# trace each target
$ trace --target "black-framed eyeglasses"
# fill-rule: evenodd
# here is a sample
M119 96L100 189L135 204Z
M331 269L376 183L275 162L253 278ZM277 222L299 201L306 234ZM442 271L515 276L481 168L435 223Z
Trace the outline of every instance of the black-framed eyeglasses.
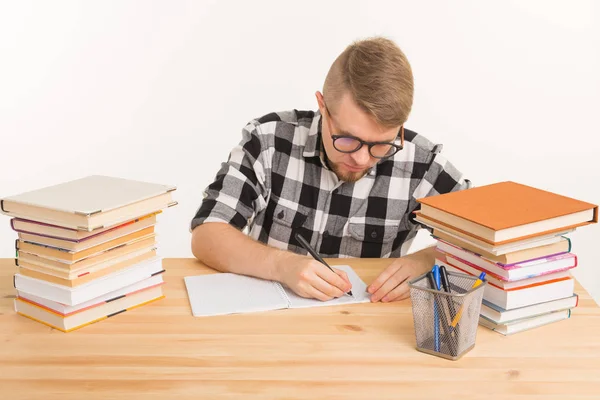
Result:
M363 141L363 140L352 136L338 135L331 135L333 141L333 145L336 150L345 153L352 153L361 149L363 145L367 145L370 155L375 158L382 159L390 157L397 153L399 151L403 149L403 146L395 143L382 141L371 142Z
M369 153L373 158L382 159L391 157L399 151L403 149L404 143L404 126L401 126L397 136L400 138L401 143L390 142L382 141L368 142L353 136L345 135L337 135L331 134L334 148L338 151L344 153L353 153L361 149L363 145L367 145ZM333 132L331 125L332 119L325 103L325 110L327 114L327 124L328 122L330 132Z

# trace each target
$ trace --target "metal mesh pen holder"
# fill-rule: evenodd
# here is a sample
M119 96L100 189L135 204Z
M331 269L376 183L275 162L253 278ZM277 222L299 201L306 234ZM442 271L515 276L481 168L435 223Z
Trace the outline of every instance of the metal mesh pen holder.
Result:
M451 360L457 360L474 347L475 342L485 282L472 289L477 277L452 272L448 272L450 292L440 291L432 289L425 273L409 282L417 350Z

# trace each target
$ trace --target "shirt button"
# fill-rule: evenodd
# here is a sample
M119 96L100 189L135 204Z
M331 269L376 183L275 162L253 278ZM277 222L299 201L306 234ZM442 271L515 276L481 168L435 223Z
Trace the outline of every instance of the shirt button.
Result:
M370 238L376 239L378 235L376 231L372 231L370 235L372 237Z

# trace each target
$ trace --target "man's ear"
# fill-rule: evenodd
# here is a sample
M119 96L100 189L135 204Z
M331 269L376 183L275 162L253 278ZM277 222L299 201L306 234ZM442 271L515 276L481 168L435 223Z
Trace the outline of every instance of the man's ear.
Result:
M320 91L316 91L315 94L318 104L318 106L321 112L322 115L325 109L325 104L323 96L321 92Z

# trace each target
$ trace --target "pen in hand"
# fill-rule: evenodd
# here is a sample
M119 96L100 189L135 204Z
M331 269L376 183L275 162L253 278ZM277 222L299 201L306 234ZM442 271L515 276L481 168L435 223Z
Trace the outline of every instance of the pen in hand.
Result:
M314 259L320 262L328 268L333 272L335 273L335 272L325 261L310 245L299 233L295 233L295 237L300 244L301 244L303 248L309 252ZM351 290L346 293L346 294L350 296L354 296Z

